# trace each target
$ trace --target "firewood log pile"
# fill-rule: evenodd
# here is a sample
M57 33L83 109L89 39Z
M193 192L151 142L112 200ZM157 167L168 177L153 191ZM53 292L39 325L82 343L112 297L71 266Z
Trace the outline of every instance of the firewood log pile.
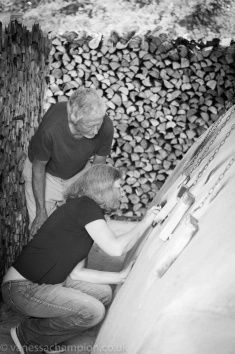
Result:
M52 38L53 47L51 53L50 74L48 78L48 85L46 109L52 103L66 101L76 88L82 85L89 87L95 87L106 100L109 114L114 123L115 129L115 138L110 162L126 172L124 189L127 195L123 198L120 210L116 216L120 215L132 218L142 216L148 204L174 168L178 161L203 131L214 122L223 110L234 101L235 81L235 46L233 42L227 47L221 46L218 39L207 43L197 43L180 38L174 41L168 39L164 33L156 37L153 32L141 37L135 36L131 33L121 38L114 31L108 40L98 36L93 38L85 34L79 35L74 32L69 32L63 36Z
M23 158L24 154L27 150L28 143L35 130L42 115L42 110L44 94L46 84L44 78L48 73L48 57L51 46L50 47L48 37L44 37L38 25L34 25L31 32L16 21L12 21L5 30L0 23L0 51L1 55L0 60L0 110L1 114L0 137L1 150L0 151L0 178L1 182L0 197L0 260L1 258L0 277L3 273L5 268L10 264L19 250L28 241L28 223L24 195L24 187L22 175Z

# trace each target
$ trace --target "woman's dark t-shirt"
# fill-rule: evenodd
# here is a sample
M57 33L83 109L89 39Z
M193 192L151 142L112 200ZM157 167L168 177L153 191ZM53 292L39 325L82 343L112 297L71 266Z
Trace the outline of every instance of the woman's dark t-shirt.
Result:
M93 240L85 229L85 225L93 221L100 219L104 219L104 213L98 204L90 198L84 196L79 198L69 199L50 216L39 230L32 240L24 247L20 255L12 266L23 276L29 280L40 284L44 283L49 284L55 284L63 282L75 266L82 260L87 257L93 243Z

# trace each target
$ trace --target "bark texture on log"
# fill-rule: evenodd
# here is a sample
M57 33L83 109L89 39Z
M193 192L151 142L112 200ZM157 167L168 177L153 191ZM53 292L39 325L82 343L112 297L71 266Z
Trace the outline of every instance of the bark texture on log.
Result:
M138 36L121 38L114 32L108 39L87 36L79 37L73 33L73 37L68 34L61 37L57 37L52 40L51 63L46 108L52 103L60 101L66 101L75 89L82 85L89 87L96 87L107 102L108 113L114 123L115 129L114 142L110 162L125 171L125 184L124 189L127 195L123 198L120 210L115 215L116 217L139 218L144 214L146 208L184 154L197 139L218 117L234 100L235 86L234 43L224 49L217 40L207 43L197 43L180 38L174 41L170 40L164 35L156 37L151 32L142 37Z
M43 34L38 25L34 25L31 31L27 30L24 26L16 21L11 21L7 27L3 29L0 22L0 51L1 55L0 64L0 115L1 119L0 134L0 142L1 146L0 155L0 178L1 182L0 197L0 238L1 248L0 253L1 265L0 276L2 276L6 268L11 264L15 257L22 247L28 240L28 226L27 213L24 195L24 184L22 174L23 163L29 140L37 127L42 115L42 109L46 84L44 79L48 73L48 58L51 47L50 42Z

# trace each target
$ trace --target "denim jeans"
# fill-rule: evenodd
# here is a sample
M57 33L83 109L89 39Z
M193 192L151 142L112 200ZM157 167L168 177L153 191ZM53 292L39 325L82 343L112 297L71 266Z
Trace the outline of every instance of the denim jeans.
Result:
M3 283L2 288L3 301L16 311L28 316L19 324L18 331L19 337L23 345L37 348L38 351L39 346L48 347L61 343L77 335L83 331L98 324L103 319L105 312L105 306L110 303L112 296L112 291L110 285L96 284L80 281L74 281L69 276L64 283L55 285L45 284L40 285L27 280L14 280Z

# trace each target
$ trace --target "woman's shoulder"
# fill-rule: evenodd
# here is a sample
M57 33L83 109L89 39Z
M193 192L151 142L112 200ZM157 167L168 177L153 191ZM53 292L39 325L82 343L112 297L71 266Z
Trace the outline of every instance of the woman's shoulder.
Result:
M91 198L87 196L80 196L82 197L68 199L67 201L70 212L72 214L79 218L80 222L84 223L84 225L92 221L99 219L104 219L104 212L97 202L95 201Z

